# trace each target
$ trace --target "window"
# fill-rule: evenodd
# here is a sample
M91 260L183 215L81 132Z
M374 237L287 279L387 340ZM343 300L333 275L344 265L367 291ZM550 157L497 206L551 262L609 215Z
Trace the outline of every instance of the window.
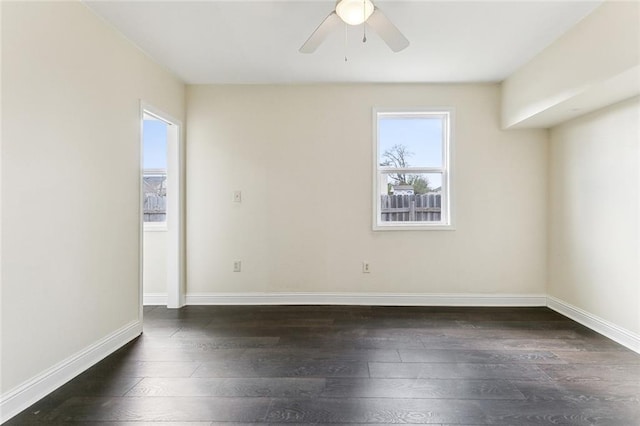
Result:
M167 186L167 137L168 127L166 123L145 112L143 123L143 216L146 229L154 229L161 230L166 228Z
M385 111L377 109L374 113L375 130L374 181L374 211L373 230L439 229L452 229L451 206L450 164L452 109L448 108L438 109L402 110Z

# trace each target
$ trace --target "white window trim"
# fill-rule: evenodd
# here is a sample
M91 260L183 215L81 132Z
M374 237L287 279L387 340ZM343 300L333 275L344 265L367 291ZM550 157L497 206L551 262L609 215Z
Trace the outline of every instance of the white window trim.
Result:
M144 232L167 232L168 228L166 222L167 221L163 222L145 222L144 225Z
M143 176L146 175L152 175L150 176L157 175L167 175L167 169L159 168L150 168L146 169L143 169Z
M400 108L388 108L374 107L372 116L373 128L373 165L372 169L373 175L372 185L373 189L372 200L372 231L403 231L444 230L448 231L455 230L454 222L453 193L453 147L455 123L455 109L450 107ZM420 116L426 114L439 114L446 115L448 124L445 128L443 147L443 167L412 167L399 170L426 173L442 173L442 216L446 220L439 222L381 222L380 217L380 196L379 179L380 171L394 172L395 168L381 168L378 163L380 153L379 148L378 115L396 115L406 117L412 115Z

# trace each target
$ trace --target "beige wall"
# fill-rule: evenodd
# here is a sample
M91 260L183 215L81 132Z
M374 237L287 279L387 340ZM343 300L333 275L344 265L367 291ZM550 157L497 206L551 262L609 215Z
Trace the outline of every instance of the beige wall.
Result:
M167 231L144 231L143 236L143 242L144 246L143 255L143 290L145 294L167 294Z
M547 134L545 130L501 131L499 127L499 87L495 85L314 85L306 86L192 86L188 87L187 214L188 292L340 292L479 293L544 294L546 278L546 220ZM456 110L454 174L455 231L423 231L373 232L371 228L372 182L372 107L453 106ZM232 273L233 259L243 260L243 273ZM232 203L232 191L243 190L243 203ZM371 261L372 274L361 274L361 261Z
M640 306L639 207L640 101L636 98L552 128L551 132L550 159L549 290L550 295L633 332L640 333Z
M155 64L79 2L2 2L2 393L8 391L138 318L139 310L139 182L140 147L139 99L144 100L180 119L184 118L184 85Z

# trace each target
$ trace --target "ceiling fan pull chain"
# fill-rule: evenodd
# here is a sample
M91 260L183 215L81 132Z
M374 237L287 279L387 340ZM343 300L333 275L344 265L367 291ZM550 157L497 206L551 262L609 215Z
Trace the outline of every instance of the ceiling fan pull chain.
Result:
M363 23L363 38L362 42L365 43L366 43L367 40L366 35L366 0L363 0Z
M344 48L345 54L344 61L346 62L348 61L347 54L347 42L348 28L346 23L345 23L344 27L345 29L345 33L344 31L345 36L344 37Z

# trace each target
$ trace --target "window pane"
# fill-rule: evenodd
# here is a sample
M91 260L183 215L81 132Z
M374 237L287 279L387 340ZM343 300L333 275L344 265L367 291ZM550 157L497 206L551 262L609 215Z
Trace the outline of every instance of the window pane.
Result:
M143 178L144 186L144 204L143 206L144 222L166 222L166 174L159 173L149 174L145 174Z
M160 120L148 119L143 120L143 169L167 169L167 141L168 125Z
M378 119L379 145L379 153L378 164L383 166L400 167L443 167L443 121L441 116L407 117L388 116L380 115Z
M380 222L441 222L442 190L442 174L438 173L406 174L398 173L381 173L380 180L381 193L380 198Z

